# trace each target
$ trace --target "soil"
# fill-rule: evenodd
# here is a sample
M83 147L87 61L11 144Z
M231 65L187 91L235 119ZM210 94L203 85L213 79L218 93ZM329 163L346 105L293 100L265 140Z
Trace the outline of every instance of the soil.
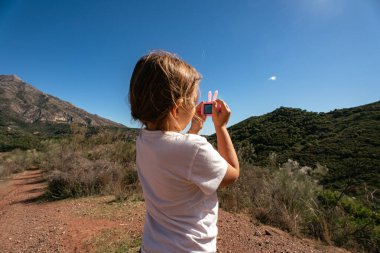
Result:
M144 219L145 206L144 202L136 201L116 202L113 196L101 196L53 201L48 201L42 197L46 187L40 170L29 170L14 175L8 180L0 182L0 252L137 252L140 246ZM218 252L254 252L281 252L285 253L294 252L313 252L317 253L328 252L347 253L347 250L325 245L315 240L298 238L280 230L272 227L254 224L248 214L234 214L220 210L218 225L219 229L218 244Z

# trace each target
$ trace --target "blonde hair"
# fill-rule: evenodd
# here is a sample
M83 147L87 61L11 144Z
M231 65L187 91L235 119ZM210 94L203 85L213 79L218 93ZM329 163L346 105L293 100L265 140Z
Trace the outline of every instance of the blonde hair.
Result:
M191 108L195 106L192 97L195 91L198 87L199 82L202 77L200 73L193 67L175 55L165 51L154 51L139 59L135 67L130 81L129 96L129 102L131 106L131 113L132 117L147 126L148 123L152 123L156 126L156 130L168 130L168 125L167 120L171 110L181 98L183 108Z

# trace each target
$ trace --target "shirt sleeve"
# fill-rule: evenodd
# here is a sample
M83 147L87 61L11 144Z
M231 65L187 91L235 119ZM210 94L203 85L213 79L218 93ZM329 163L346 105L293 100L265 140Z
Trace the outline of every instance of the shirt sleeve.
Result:
M226 173L228 165L224 158L217 152L209 142L205 141L206 142L200 144L199 148L194 158L193 166L191 171L190 180L194 183L207 195L211 194L217 190Z

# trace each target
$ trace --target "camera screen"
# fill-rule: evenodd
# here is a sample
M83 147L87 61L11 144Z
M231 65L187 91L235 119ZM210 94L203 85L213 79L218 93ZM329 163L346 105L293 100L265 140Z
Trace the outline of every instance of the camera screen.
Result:
M212 114L212 104L204 104L204 111L203 109L204 113L205 114Z

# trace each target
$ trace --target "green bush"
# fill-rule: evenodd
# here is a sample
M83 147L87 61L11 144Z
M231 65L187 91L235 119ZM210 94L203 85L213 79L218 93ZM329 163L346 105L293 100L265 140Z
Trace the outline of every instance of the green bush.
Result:
M328 244L335 245L362 252L377 252L379 248L380 216L376 209L370 209L367 204L363 204L360 200L347 196L342 192L327 190L318 184L318 180L327 170L324 166L318 165L316 169L301 167L297 162L290 160L278 168L271 166L267 168L262 167L245 165L241 166L241 175L237 183L228 187L219 189L218 194L221 208L234 212L243 211L252 213L253 218L265 224L276 226L293 234L314 237L320 239Z
M332 241L339 246L343 246L359 250L364 250L368 252L377 252L380 248L380 238L379 234L380 228L380 215L376 210L372 210L365 206L360 200L347 196L340 192L328 190L324 190L319 192L317 196L318 203L314 207L315 220L311 220L311 224L312 224L319 229L314 230L315 234L314 235L327 241Z

